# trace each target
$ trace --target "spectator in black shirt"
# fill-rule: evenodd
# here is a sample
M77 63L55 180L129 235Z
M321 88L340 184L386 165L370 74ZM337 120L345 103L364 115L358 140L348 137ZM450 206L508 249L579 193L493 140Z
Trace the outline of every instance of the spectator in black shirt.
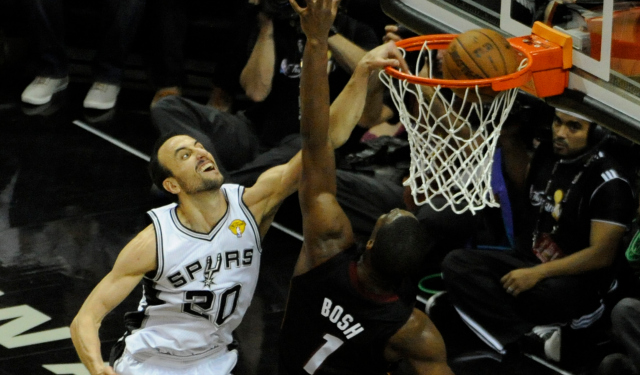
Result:
M556 109L552 128L553 142L540 144L531 160L525 146L506 132L501 140L506 172L516 190L510 195L521 199L523 229L518 233L516 249L507 251L456 250L446 257L443 264L443 275L452 301L466 319L477 323L475 331L500 352L517 342L524 342L522 338L525 334L545 345L545 356L556 361L560 360L560 331L558 327L541 327L554 323L570 323L572 328L584 328L599 318L604 310L600 299L612 281L612 267L619 252L622 238L634 214L635 201L633 191L624 171L617 162L602 150L604 131L589 119L578 113Z

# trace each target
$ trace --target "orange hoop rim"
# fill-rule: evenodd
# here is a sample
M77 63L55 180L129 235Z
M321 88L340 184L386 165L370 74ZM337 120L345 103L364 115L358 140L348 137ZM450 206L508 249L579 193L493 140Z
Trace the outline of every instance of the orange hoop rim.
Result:
M531 78L531 71L533 60L533 56L530 52L515 44L511 43L511 46L523 54L528 61L525 67L518 71L507 75L490 78L470 80L456 80L429 78L420 77L412 74L404 73L393 67L389 66L385 67L385 73L400 80L404 80L416 84L431 86L439 86L447 88L455 88L486 87L490 86L495 91L503 91L519 87L525 85ZM450 43L459 34L434 34L413 37L401 40L395 43L397 47L409 52L416 51L422 49L425 42L430 49L446 49Z

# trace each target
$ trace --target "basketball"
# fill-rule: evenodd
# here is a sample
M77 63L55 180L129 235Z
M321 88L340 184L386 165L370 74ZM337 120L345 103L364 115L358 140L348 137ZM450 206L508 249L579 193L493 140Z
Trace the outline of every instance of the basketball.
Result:
M462 33L452 40L443 56L442 69L444 78L454 80L466 80L492 78L510 74L516 72L520 61L519 54L501 34L489 29L476 29ZM481 97L490 99L498 94L489 87L480 88ZM464 97L465 89L452 89L459 97ZM469 93L468 100L477 101L475 91Z

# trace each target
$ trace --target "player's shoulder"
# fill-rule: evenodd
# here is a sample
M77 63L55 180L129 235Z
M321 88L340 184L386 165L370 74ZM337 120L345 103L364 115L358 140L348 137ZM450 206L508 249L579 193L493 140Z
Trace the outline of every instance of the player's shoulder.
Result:
M280 177L275 175L271 172L273 168L263 173L253 185L249 187L243 187L242 200L250 208L257 204L264 203L279 187L278 181L273 179Z
M157 247L156 240L157 239L155 226L149 224L133 238L123 249L120 253L113 270L119 270L124 273L131 274L144 274L155 270L157 265L157 255L156 251Z
M416 336L420 336L424 334L426 329L428 331L429 326L433 324L428 316L423 312L419 310L414 308L412 312L404 325L397 331L396 335L401 336L407 338L412 338Z
M124 249L131 248L137 251L147 252L152 251L154 255L157 244L157 236L156 229L154 225L150 224L137 234L127 245Z
M389 339L385 353L388 360L399 360L403 358L408 358L428 360L434 359L439 360L447 355L444 348L444 342L439 332L429 317L423 312L415 308L404 325Z

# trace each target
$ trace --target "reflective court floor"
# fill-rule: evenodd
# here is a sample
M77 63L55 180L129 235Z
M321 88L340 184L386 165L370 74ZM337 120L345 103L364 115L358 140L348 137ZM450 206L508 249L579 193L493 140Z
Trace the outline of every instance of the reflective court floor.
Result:
M149 152L156 136L149 121L148 110L153 92L124 87L116 109L110 112L87 112L80 106L89 84L74 82L46 108L24 106L19 100L22 85L4 80L0 93L0 374L88 374L79 361L69 337L69 324L94 285L109 271L122 247L138 232L150 223L145 213L148 209L168 203L167 198L152 189L144 158ZM273 227L265 238L262 268L255 297L246 317L236 332L240 355L234 374L277 374L277 342L279 326L284 310L289 280L301 244L300 239ZM553 374L557 373L525 357L507 361L488 357L486 347L467 332L463 339L446 339L450 353L472 353L462 359L451 358L455 374ZM139 287L117 308L106 317L100 330L103 358L107 359L112 344L124 333L123 314L136 308L142 292ZM295 195L285 202L275 221L296 232L300 231L300 215ZM446 331L462 332L466 327L457 327ZM396 374L409 373L402 365Z

